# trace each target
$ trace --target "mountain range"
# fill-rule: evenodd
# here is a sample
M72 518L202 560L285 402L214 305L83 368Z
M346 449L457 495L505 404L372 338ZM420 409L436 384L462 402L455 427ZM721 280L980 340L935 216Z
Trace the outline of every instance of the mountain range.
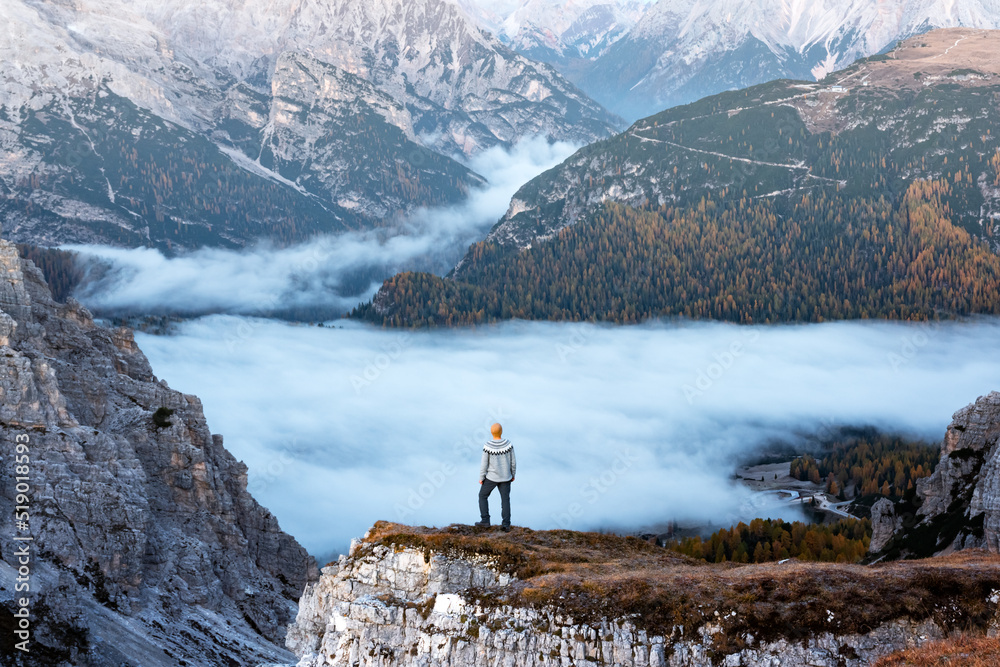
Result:
M386 225L415 207L459 201L483 179L461 164L464 158L491 146L506 146L539 133L584 144L611 132L619 122L551 68L518 54L478 28L461 8L443 0L357 2L335 1L221 3L155 2L14 0L5 6L5 26L0 32L0 53L9 66L0 82L0 196L0 219L13 240L50 244L77 242L190 247L204 245L241 246L261 237L288 243L314 234Z
M515 49L555 65L596 100L623 117L632 120L712 94L781 78L818 79L861 58L881 53L900 40L932 29L949 27L1000 28L1000 1L980 0L957 3L952 0L738 0L662 0L644 5L631 0L596 0L585 2L558 0L462 0L475 18Z
M861 60L816 82L782 80L717 95L639 120L624 133L581 149L559 166L526 183L514 196L508 211L487 239L524 247L559 230L606 200L637 206L692 202L722 188L773 198L792 198L820 189L859 195L902 191L915 179L948 178L963 195L951 206L969 232L992 239L1000 212L1000 194L993 184L991 157L996 150L997 100L1000 93L1000 64L993 49L1000 45L1000 32L949 28L909 39L889 54Z
M473 246L449 279L407 273L387 282L371 304L356 314L385 323L409 324L471 323L511 318L636 320L666 314L750 322L805 321L861 317L924 318L996 311L998 235L1000 231L1000 151L997 144L1000 32L946 28L909 39L889 54L862 60L817 82L781 80L714 96L640 120L619 136L593 143L524 185L484 242Z
M576 60L596 60L613 44L624 36L642 17L649 4L648 0L518 0L459 0L459 4L483 27L497 35L503 42L519 52L541 61L559 66L562 71L568 74Z
M720 2L613 0L493 0L255 1L238 4L166 2L11 0L0 36L0 52L10 67L0 82L0 219L13 240L47 245L88 242L173 249L204 246L241 247L262 238L285 245L319 234L391 226L418 207L454 204L485 181L464 163L477 152L539 134L584 144L607 137L622 125L615 113L632 119L710 94L780 77L813 79L891 46L897 39L941 26L997 27L1000 0L889 2L812 3L759 0L733 5Z

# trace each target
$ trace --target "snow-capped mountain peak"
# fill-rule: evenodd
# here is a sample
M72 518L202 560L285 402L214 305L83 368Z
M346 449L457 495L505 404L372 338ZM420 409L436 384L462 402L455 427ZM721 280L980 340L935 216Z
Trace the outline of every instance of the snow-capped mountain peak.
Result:
M626 117L636 117L712 93L781 77L818 78L857 59L883 51L905 37L941 27L1000 28L1000 0L857 0L660 0L643 14L640 20L578 79L587 91Z
M18 238L37 240L39 231L74 228L73 234L54 234L45 241L109 241L131 244L156 236L158 242L243 244L263 232L277 232L287 240L317 230L364 226L419 206L457 200L479 179L453 158L539 134L583 144L610 134L619 121L549 66L524 57L478 27L465 10L448 0L93 0L5 0L0 55L8 66L0 81L0 220ZM190 180L195 175L235 169L227 202L216 202L217 192L180 198L178 183ZM237 210L242 232L227 228ZM36 210L55 217L41 226ZM176 202L173 210L163 211L166 199ZM130 155L128 169L119 156Z
M641 18L651 0L519 0L512 2L505 0L458 0L462 7L484 28L494 33L503 41L518 51L551 63L562 64L577 59L595 59L628 31Z

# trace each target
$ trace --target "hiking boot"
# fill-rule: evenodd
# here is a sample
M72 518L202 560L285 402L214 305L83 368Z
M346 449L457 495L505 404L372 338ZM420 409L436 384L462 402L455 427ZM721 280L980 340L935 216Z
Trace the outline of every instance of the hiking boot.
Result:
M501 530L504 532L509 532L511 531L511 527L509 524L501 526Z
M474 524L475 527L485 528L489 528L491 524L487 521L479 521Z

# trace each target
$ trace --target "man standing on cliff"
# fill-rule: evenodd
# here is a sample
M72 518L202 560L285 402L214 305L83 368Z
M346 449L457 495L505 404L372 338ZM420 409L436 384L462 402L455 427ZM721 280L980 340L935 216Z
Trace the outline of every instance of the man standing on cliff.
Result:
M479 478L480 483L479 502L481 521L475 524L478 527L490 527L490 520L488 499L494 488L499 488L502 508L502 528L505 532L510 530L510 486L516 474L516 461L512 444L506 439L502 439L502 426L498 423L494 423L491 428L493 439L484 445Z

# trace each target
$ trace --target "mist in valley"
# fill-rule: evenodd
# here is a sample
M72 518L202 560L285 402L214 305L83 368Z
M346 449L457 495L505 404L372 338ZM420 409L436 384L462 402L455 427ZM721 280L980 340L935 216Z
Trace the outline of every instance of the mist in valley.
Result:
M310 242L282 248L263 243L244 250L203 248L168 257L155 248L127 249L102 246L65 246L79 253L88 276L75 295L98 314L129 315L166 314L194 315L228 313L320 319L339 316L373 295L384 280L403 270L418 270L446 274L461 258L470 244L481 240L505 211L515 191L529 179L565 160L578 146L536 137L523 140L510 149L494 147L472 157L467 166L487 178L487 186L472 191L465 201L450 207L419 209L394 228L319 237Z

